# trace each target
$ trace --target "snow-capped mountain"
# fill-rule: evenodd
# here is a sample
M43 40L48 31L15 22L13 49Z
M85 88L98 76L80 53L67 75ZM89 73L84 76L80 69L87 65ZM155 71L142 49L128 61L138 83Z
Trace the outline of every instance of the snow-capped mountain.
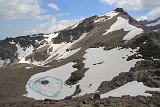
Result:
M21 63L25 63L39 65L43 65L55 59L57 59L65 53L66 53L66 50L72 50L71 46L72 47L84 38L90 37L86 35L91 35L92 32L99 36L99 38L104 38L107 36L101 37L103 35L110 35L110 32L117 31L121 30L122 28L126 33L128 32L123 39L125 41L129 40L135 36L142 33L148 31L143 29L146 29L144 28L133 19L125 12L122 10L118 9L114 11L112 11L112 12L100 15L91 17L92 18L86 18L85 20L81 21L67 29L57 32L49 34L39 34L24 36L22 36L14 38L8 38L4 40L0 41L1 45L0 45L2 50L0 54L1 60L0 66L2 67L8 65L8 64ZM88 44L93 45L93 43L92 42L88 42ZM93 36L94 38L98 36ZM129 22L132 21L134 22ZM110 29L108 28L111 27Z
M157 18L154 20L147 20L139 21L140 23L148 27L152 30L156 32L160 32L160 17L158 18Z
M0 78L9 73L9 77L4 78L0 81L6 81L1 85L3 86L0 90L0 94L5 95L6 90L8 96L19 96L21 95L38 100L51 99L58 100L68 98L77 98L81 97L88 98L92 98L96 94L100 95L101 98L108 98L109 96L118 97L125 95L130 95L131 97L140 95L143 96L149 96L158 95L154 92L160 92L160 78L159 74L160 64L160 33L153 32L146 27L140 24L130 16L121 8L118 8L111 12L87 18L68 28L54 33L23 36L15 38L10 38L0 41L0 66ZM8 81L12 81L8 84L14 84L14 88L7 85ZM7 90L4 89L5 86L10 88ZM1 74L2 70L3 74Z

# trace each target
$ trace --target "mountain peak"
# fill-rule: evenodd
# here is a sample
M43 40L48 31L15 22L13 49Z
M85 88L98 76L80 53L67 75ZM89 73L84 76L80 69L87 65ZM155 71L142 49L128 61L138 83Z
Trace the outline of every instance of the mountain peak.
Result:
M124 12L124 9L122 8L116 8L115 11L120 12Z
M127 15L129 14L125 11L124 10L123 8L116 8L114 11L126 14Z

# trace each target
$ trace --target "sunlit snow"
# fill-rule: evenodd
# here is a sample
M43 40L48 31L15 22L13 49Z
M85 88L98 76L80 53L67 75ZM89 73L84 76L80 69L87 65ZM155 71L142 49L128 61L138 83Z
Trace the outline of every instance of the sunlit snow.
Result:
M119 12L117 12L113 11L108 13L100 15L99 15L95 21L94 22L94 23L101 22L111 19L115 16L119 14ZM108 18L105 18L106 17Z
M143 33L143 29L139 28L137 28L137 27L130 24L129 25L129 20L125 19L121 17L118 17L116 22L109 28L111 29L106 30L106 32L102 35L106 35L111 32L118 30L124 29L124 31L130 31L124 36L123 40L129 40L133 38L137 35Z
M50 61L49 60L55 57L55 59L57 59L65 53L67 49L70 49L71 47L72 46L78 42L79 41L83 39L88 33L83 33L79 39L74 41L75 42L68 42L70 43L63 42L60 44L51 44L50 48L53 47L53 49L51 53L50 51L50 55L45 61L46 63Z
M144 92L149 91L160 91L160 88L152 88L145 86L142 82L132 81L134 82L130 82L118 88L107 93L101 95L101 98L108 98L109 96L118 97L122 97L122 95L126 95L135 96L139 95L148 96L152 96L151 94L147 93Z
M0 67L4 67L11 62L10 59L2 60L0 58Z
M25 56L26 57L32 53L34 49L34 48L31 44L30 47L28 47L25 49L19 45L17 43L16 46L18 50L17 51L19 61L20 59L19 63L30 63L30 62L25 60Z
M80 21L78 22L72 26L71 27L70 29L73 29L77 27L82 21Z
M71 50L67 52L66 51L63 55L58 58L59 59L64 59L69 57L73 55L79 51L80 51L81 48L79 48L77 49Z
M103 50L103 47L99 48L91 48L85 51L88 52L84 55L85 61L84 59L85 67L90 69L86 71L85 75L79 82L74 85L70 86L65 85L64 82L70 77L72 72L76 71L76 69L72 67L75 63L69 63L60 67L41 73L36 74L31 77L28 82L26 86L26 89L28 93L26 96L36 99L43 99L47 98L54 99L62 99L68 96L73 94L76 88L76 85L79 85L82 92L76 96L80 96L85 94L94 93L97 89L99 87L100 83L104 81L111 80L120 73L123 72L128 72L130 68L134 66L137 60L138 61L140 60L138 59L133 60L129 61L126 61L127 57L134 54L137 49L134 50L130 49L123 49L117 48L107 51ZM48 82L45 85L40 82ZM55 85L52 84L57 84L55 88Z
M130 61L126 61L127 57L134 54L136 50L129 49L125 49L115 48L111 50L107 51L103 50L102 46L101 48L91 48L86 51L87 52L84 57L87 60L84 60L85 66L85 68L89 68L89 70L87 70L83 79L79 81L80 87L82 91L79 95L83 95L87 93L94 93L97 89L99 87L100 83L104 81L108 81L112 80L115 76L117 76L122 72L128 72L131 67L134 67L135 63L141 59L135 59ZM133 53L131 52L132 50L133 52Z
M49 98L50 99L64 99L64 98L73 94L76 88L76 86L72 86L66 85L64 82L72 75L70 74L76 70L76 69L72 67L75 64L72 62L57 68L53 69L50 70L45 72L36 74L31 77L27 83L26 88L26 89L28 93L25 95L24 96L30 97L35 99L38 100ZM48 83L44 84L41 83L46 81L48 81Z

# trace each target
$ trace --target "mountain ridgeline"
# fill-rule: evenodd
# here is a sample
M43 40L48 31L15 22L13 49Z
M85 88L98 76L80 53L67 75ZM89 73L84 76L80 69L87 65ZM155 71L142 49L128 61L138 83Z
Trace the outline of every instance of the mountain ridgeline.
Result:
M54 33L44 34L37 34L24 36L20 36L15 38L8 38L0 41L0 92L0 105L6 106L10 105L25 106L39 106L42 104L46 106L44 102L49 102L49 106L68 106L73 107L77 106L96 107L101 105L102 107L106 106L115 107L118 105L123 107L130 106L151 107L149 106L159 107L160 105L160 62L160 34L153 31L148 27L137 21L130 16L121 8L117 8L111 12L87 18L66 29ZM35 100L45 100L41 102Z
M158 18L157 18L153 20L143 20L139 21L139 23L150 28L152 30L156 32L160 32L160 17Z

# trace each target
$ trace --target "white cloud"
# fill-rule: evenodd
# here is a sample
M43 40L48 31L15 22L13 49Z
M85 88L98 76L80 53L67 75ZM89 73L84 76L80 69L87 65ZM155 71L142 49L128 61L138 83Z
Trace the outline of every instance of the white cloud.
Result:
M143 0L98 0L101 2L106 3L112 5L114 4L115 5L118 7L123 7L123 8L137 10L142 9Z
M143 0L144 2L144 7L147 8L152 8L159 7L160 5L160 0Z
M150 19L146 16L139 16L141 17L137 18L137 21L146 20Z
M12 20L27 19L27 21L30 21L32 19L37 19L32 21L35 21L40 24L29 26L24 24L24 26L22 25L15 26L15 28L11 34L7 33L9 32L7 29L9 29L9 27L5 28L3 28L7 30L3 32L3 33L11 35L22 35L40 33L48 33L57 31L63 29L72 25L79 21L79 19L69 20L65 20L57 21L55 18L65 16L70 14L68 13L62 13L61 11L57 11L57 13L52 15L48 13L48 10L43 9L42 4L41 6L42 0L0 0L0 19L8 20ZM53 3L45 4L44 8L46 6L56 10L60 10L57 4ZM20 30L19 27L24 29L22 29ZM14 32L16 33L13 33Z
M48 6L49 7L56 10L60 10L57 4L53 3L49 3Z
M130 10L142 10L147 9L150 11L144 16L142 16L138 18L138 20L143 19L153 19L159 17L160 17L160 0L98 0L101 2L106 3L110 5L115 5L116 7L120 7Z
M160 7L157 7L153 9L145 16L149 18L148 19L152 20L153 19L160 17ZM159 4L159 6L160 6L160 5Z
M142 0L144 1L143 8L144 9L150 9L150 10L145 16L141 16L140 18L137 19L143 18L141 17L146 17L146 20L150 20L160 17L160 0Z
M38 16L40 17L40 13L41 14L45 12L45 10L40 7L40 4L41 0L0 0L0 19L13 19L24 18Z
M107 3L111 5L112 4L117 2L119 0L98 0L101 2Z
M53 16L49 15L38 15L33 17L36 19L40 20L44 21L42 20L48 20Z
M50 33L61 30L73 25L82 19L65 20L57 21L56 20L53 16L51 19L44 23L42 23L37 26L33 28L31 29L33 30L27 31L24 32L25 35L28 34L43 33Z

